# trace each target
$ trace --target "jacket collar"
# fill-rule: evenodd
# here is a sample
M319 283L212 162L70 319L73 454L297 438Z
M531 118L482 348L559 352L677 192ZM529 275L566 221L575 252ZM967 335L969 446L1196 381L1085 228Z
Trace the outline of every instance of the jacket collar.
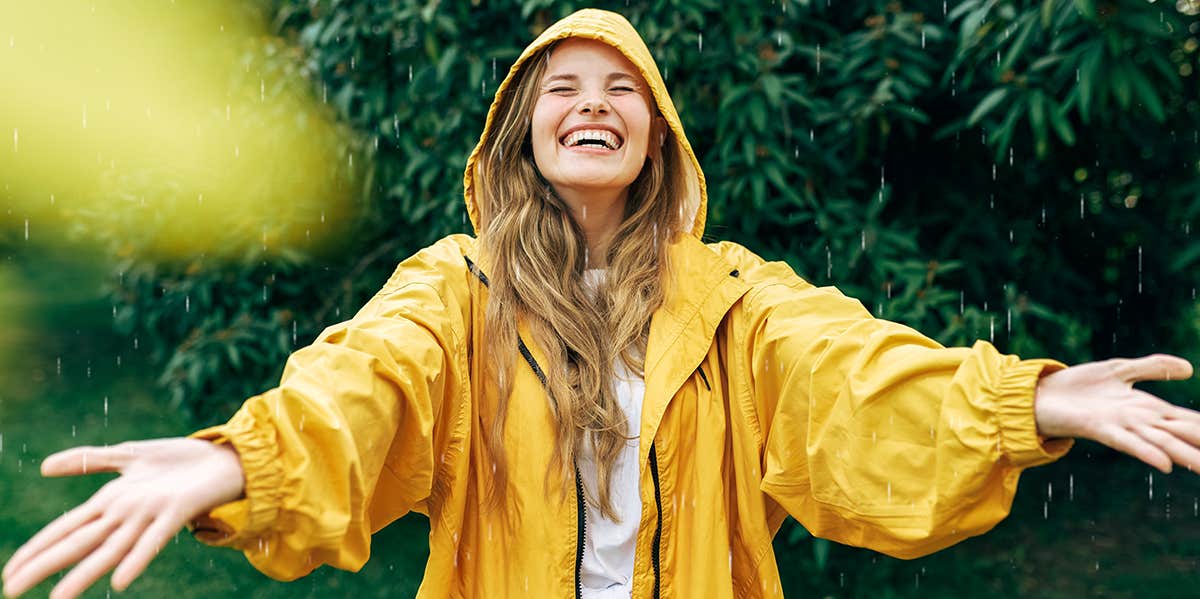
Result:
M737 276L736 267L691 234L679 234L669 247L671 274L665 293L664 303L652 314L645 358L645 392L641 416L639 452L640 464L647 464L649 450L667 407L684 383L700 366L713 342L717 329L727 312L751 287ZM533 342L527 324L523 319L518 324L518 332L535 362L541 365L545 359L542 350ZM489 271L489 262L476 248L467 256L484 277Z
M736 276L735 267L692 235L679 235L669 248L672 272L664 303L652 316L645 358L645 394L641 418L639 456L642 464L646 464L650 446L669 403L684 383L698 368L711 347L717 328L730 308L749 290L749 286Z

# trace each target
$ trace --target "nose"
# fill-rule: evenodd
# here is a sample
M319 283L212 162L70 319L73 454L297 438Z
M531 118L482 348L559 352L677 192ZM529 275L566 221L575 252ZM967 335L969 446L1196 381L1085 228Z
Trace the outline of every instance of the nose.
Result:
M608 112L609 108L606 101L601 97L596 98L589 98L582 101L579 106L579 111L584 114L600 113L601 114Z

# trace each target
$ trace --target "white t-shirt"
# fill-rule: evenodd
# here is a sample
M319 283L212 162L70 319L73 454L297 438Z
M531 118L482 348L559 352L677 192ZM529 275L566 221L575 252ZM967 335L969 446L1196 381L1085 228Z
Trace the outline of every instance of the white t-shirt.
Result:
M638 438L633 438L627 442L615 463L610 484L612 504L621 521L615 522L604 517L590 502L586 504L586 521L585 540L581 568L582 598L587 599L630 599L636 540L642 506L639 489ZM627 419L629 436L637 437L640 430L640 419L645 387L643 378L629 370L618 356L614 363L614 370L617 400ZM598 496L597 470L591 445L585 440L578 463L582 482L591 498ZM594 288L605 275L604 269L587 269L584 275L585 283Z

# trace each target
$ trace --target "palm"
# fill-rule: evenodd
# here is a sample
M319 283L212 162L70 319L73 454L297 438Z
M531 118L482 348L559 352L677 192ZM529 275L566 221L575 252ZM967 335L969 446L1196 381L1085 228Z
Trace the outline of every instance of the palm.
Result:
M145 568L158 551L187 521L211 508L240 496L243 486L240 462L232 449L193 439L165 439L126 443L106 448L80 447L53 454L41 464L45 476L62 476L116 471L122 475L104 485L88 501L53 521L13 554L3 571L5 595L19 595L54 573L74 563L78 564L55 588L52 597L75 597L113 567L113 588L123 591Z
M1135 382L1151 380L1179 380L1192 376L1191 364L1178 357L1157 354L1136 360L1118 359L1087 363L1048 375L1039 381L1035 404L1035 412L1039 433L1051 437L1080 437L1094 440L1129 454L1165 472L1170 472L1173 462L1192 470L1200 469L1200 413L1177 406L1132 386Z

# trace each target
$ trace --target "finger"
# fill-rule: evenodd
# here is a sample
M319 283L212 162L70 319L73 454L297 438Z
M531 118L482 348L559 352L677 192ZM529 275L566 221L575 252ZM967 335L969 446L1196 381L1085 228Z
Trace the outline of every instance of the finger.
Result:
M149 518L144 516L137 516L129 519L96 550L89 555L56 585L50 595L51 599L63 599L76 597L93 584L108 571L117 565L128 552L147 525Z
M1190 471L1200 471L1200 450L1181 440L1170 433L1161 429L1152 426L1139 428L1134 431L1144 439L1156 446L1168 455L1173 462L1185 467Z
M133 458L133 451L126 443L115 446L107 447L95 447L87 446L68 449L48 456L42 463L41 470L43 476L51 477L66 476L104 472L117 472Z
M1152 380L1181 380L1190 378L1193 373L1192 365L1186 360L1176 356L1165 354L1153 354L1142 358L1118 360L1114 369L1119 377L1129 383Z
M6 565L3 572L4 581L7 581L22 567L23 563L66 536L74 532L100 515L108 502L107 484L83 504L57 518L39 532L15 552Z
M168 515L162 515L155 519L137 541L133 548L115 570L112 577L112 588L119 592L125 590L136 578L142 574L149 564L172 537L183 526L176 517Z
M1156 426L1165 430L1189 443L1193 446L1200 447L1200 414L1189 410L1185 410L1196 417L1186 417L1182 418L1168 417L1155 423Z
M1123 428L1112 427L1097 435L1096 439L1108 446L1130 455L1166 473L1171 472L1171 458L1164 452L1140 437Z
M37 585L49 576L82 559L100 545L108 535L117 525L117 521L102 519L96 519L40 552L29 559L27 563L15 570L5 584L4 593L11 596L21 594Z

